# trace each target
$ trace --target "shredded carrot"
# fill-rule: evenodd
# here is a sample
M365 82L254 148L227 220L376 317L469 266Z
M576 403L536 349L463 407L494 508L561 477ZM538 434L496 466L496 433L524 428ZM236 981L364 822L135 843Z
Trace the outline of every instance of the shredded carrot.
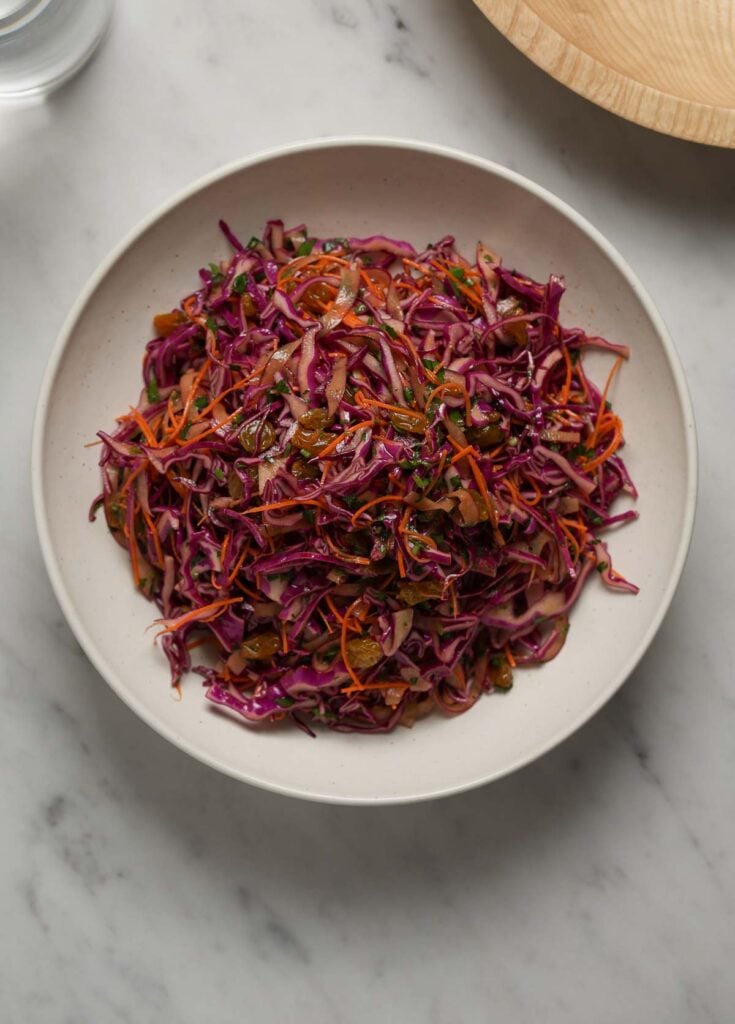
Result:
M344 616L340 613L333 601L332 597L328 594L326 594L325 599L328 606L341 626L344 620Z
M336 449L342 440L348 435L363 428L367 429L373 426L375 422L373 419L368 421L362 421L347 428L332 441L323 449L318 454L319 458L323 458L324 456L329 454Z
M494 504L489 494L485 480L474 458L469 454L467 458L472 474L476 482L488 511L489 518L493 526L497 528L498 522L497 512Z
M371 565L371 559L349 553L338 548L331 540L328 535L325 535L325 539L332 552L344 560L360 565Z
M575 536L565 524L564 520L560 518L559 522L561 529L571 544L574 550L575 557L579 556L581 550L580 545Z
M247 542L244 547L243 550L237 560L233 569L226 582L225 586L229 588L239 572L244 561L251 549L250 542Z
M196 397L196 392L200 385L205 373L208 371L211 365L211 360L208 356L202 364L200 369L195 376L183 407L180 422L182 425L187 422L192 405ZM179 430L175 431L178 435Z
M457 618L459 614L458 601L455 584L453 579L450 584L450 589L452 604L452 613L455 618Z
M329 633L333 633L334 629L329 619L325 615L320 606L316 609L326 626Z
M386 690L394 688L401 688L404 690L410 688L410 684L403 680L399 681L387 682L365 683L355 684L342 688L341 693L348 694L370 690Z
M598 428L606 411L605 405L612 382L617 372L624 361L624 356L618 356L615 361L610 371L600 399L600 404L597 417L594 434L596 434Z
M438 550L438 547L435 541L427 535L411 530L406 529L403 531L405 536L411 537L423 544L424 544L433 550Z
M623 441L622 428L621 422L618 419L615 425L613 437L605 450L599 455L590 461L585 463L584 468L586 472L595 469L609 458L619 448Z
M402 262L405 266L409 266L415 269L420 272L422 276L427 277L431 277L430 273L427 269L416 262L410 259L403 257Z
M164 565L164 557L158 533L149 514L143 506L141 508L144 518L151 535L159 566L163 571Z
M230 539L230 533L226 534L226 535L221 548L219 557L221 565L223 565Z
M237 410L211 428L197 435L192 441L199 442L205 438L213 434L231 422L237 416L241 414L241 410ZM184 446L190 442L185 439L176 438L177 442L180 446ZM175 433L179 434L180 426Z
M509 642L505 644L504 649L507 661L512 668L516 667L517 663L512 653Z
M378 408L392 412L413 417L417 419L425 420L426 418L422 412L404 407L394 405L367 398L360 390L356 395L356 401L358 405Z
M147 466L148 464L147 460L143 460L128 476L120 489L119 494L122 495L126 493L132 483Z
M448 439L457 452L462 452L464 457L466 457L471 471L487 509L489 518L492 525L497 529L497 512L487 489L487 485L474 457L470 453L465 453L459 444L450 436Z
M286 624L283 620L281 623L282 650L282 654L288 654L289 650L288 638Z
M126 528L126 532L128 539L128 545L130 553L133 576L136 588L140 586L141 579L139 569L138 557L139 555L137 543L134 534L132 535L128 534Z
M456 393L467 392L463 385L452 382L446 382L435 387L426 399L425 406L428 408L435 397L438 394L448 390L456 392Z
M405 497L397 495L385 495L370 500L355 511L351 517L351 525L355 525L360 515L368 509L384 502L390 502L405 503Z
M451 278L453 283L462 294L471 301L475 308L481 309L481 298L476 291L466 285L452 274L450 267L446 267L431 259L429 262L431 266L438 270L446 276ZM455 266L465 271L465 268L457 264ZM477 289L477 283L473 282L474 288Z
M244 510L244 514L248 515L303 505L312 505L324 508L324 502L318 499L295 498L297 499L288 499L258 506Z
M139 411L131 406L130 413L150 446L157 448L161 445L151 430L150 426L146 420Z
M400 547L396 547L396 554L399 570L399 574L401 578L406 578L406 571L405 560L402 553Z
M342 657L345 667L357 688L362 688L362 683L358 676L355 672L350 663L347 651L347 629L350 616L353 610L360 602L362 598L357 598L348 608L342 620L341 627L340 648Z
M460 448L456 453L450 460L450 464L454 465L458 461L470 454L476 451L474 445L470 444L464 448Z
M525 474L524 478L524 482L528 483L533 489L535 493L533 498L528 498L524 496L520 495L520 487L519 490L519 495L527 505L534 506L539 503L542 497L542 493L540 489L533 478Z
M191 621L201 621L208 622L223 612L226 607L233 604L242 602L242 598L229 598L212 602L190 611L168 623L158 635L174 631ZM207 614L206 618L201 618L202 612L211 613ZM157 620L158 623L162 623L167 620Z
M255 601L259 601L263 600L263 595L242 583L242 581L238 579L234 579L233 584L246 595Z
M434 372L424 365L413 343L408 335L399 331L399 338L405 343L417 366L420 366L427 377L435 385L440 383L438 378Z

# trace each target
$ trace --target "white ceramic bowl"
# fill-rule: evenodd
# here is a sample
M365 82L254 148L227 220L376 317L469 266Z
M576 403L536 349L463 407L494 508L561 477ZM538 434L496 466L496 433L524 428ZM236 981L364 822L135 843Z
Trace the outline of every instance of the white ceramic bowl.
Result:
M519 175L482 159L439 147L385 138L309 142L240 161L198 182L153 213L108 258L90 280L70 314L54 349L39 399L32 456L35 508L44 557L57 596L75 635L102 676L142 719L189 754L232 776L283 793L327 801L364 804L410 801L453 793L498 778L544 753L579 727L617 690L645 652L665 613L681 573L692 529L696 487L695 439L692 412L680 365L662 321L631 269L599 232L559 199ZM197 676L184 683L182 703L173 700L167 663L146 629L157 611L132 589L127 556L111 539L102 520L90 526L86 511L98 488L97 449L83 447L139 394L142 351L154 312L170 308L193 287L197 268L229 253L216 222L223 216L240 236L258 233L271 215L306 224L319 235L386 233L421 245L450 231L468 253L480 237L509 263L540 279L552 271L565 274L569 290L562 306L563 320L630 345L633 357L619 375L614 397L627 431L626 461L640 489L640 519L609 538L616 567L641 585L638 597L610 593L594 579L574 610L568 642L559 657L541 668L519 671L511 694L484 698L468 714L451 719L438 715L387 736L320 733L315 741L294 730L255 729L211 710ZM596 374L602 378L611 361L600 356Z

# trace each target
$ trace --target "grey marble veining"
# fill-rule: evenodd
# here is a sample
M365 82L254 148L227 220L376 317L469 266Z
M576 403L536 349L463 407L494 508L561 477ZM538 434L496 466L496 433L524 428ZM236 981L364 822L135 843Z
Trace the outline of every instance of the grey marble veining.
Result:
M111 36L92 65L43 106L0 110L0 267L4 372L0 377L4 429L0 548L0 770L0 1020L5 1024L240 1021L448 1023L727 1022L735 1020L734 751L733 611L735 592L731 513L735 492L728 422L735 386L735 153L697 147L646 132L593 107L548 79L496 34L470 3L457 0L283 0L276 4L118 2ZM291 139L340 133L407 135L467 148L518 169L561 195L596 223L628 257L668 320L687 371L698 420L702 463L700 505L691 556L672 609L645 660L618 696L584 730L535 765L488 788L437 803L383 810L324 807L278 798L220 777L168 746L127 710L90 667L60 615L41 563L30 510L28 467L32 405L54 334L87 275L123 233L165 196L224 161Z

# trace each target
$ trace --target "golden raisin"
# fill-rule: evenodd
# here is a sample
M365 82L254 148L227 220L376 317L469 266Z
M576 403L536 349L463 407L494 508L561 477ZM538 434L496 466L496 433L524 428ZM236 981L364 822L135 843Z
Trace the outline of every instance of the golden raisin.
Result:
M498 664L491 664L489 673L492 684L497 687L503 689L509 689L513 683L513 671L509 663L506 658L501 657L493 660Z
M400 412L391 412L389 417L392 424L396 430L402 433L410 433L424 435L426 431L427 425L426 418L422 415L415 415L408 412L404 413Z
M248 454L256 454L272 447L276 439L275 428L266 420L254 420L244 426L239 436L241 446Z
M251 660L264 660L272 657L281 650L281 642L279 637L274 633L263 633L254 635L249 637L240 645L239 652L244 659Z
M358 669L365 669L373 666L382 658L382 650L379 644L372 639L363 637L351 640L347 642L347 654L351 667Z
M163 338L168 337L173 331L187 320L185 314L179 310L173 310L172 312L159 314L153 317L153 326L157 336Z
M398 593L399 600L410 606L415 605L425 600L440 598L443 592L444 587L440 581L428 580L420 582L405 582L401 583Z

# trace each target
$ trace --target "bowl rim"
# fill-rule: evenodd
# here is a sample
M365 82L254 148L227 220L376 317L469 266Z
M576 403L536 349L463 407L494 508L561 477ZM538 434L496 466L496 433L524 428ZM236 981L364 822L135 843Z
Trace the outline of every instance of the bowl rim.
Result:
M657 632L670 605L683 572L693 533L698 481L698 460L694 413L682 365L663 318L631 266L606 237L568 203L529 178L494 161L450 146L413 139L374 135L355 135L303 140L273 147L224 164L190 183L153 208L108 253L87 280L68 313L52 347L39 390L33 424L31 452L31 473L34 516L43 558L54 594L68 623L90 662L122 701L148 726L188 755L223 774L274 793L331 804L367 806L408 804L465 792L504 777L542 757L573 734L603 707L635 670ZM686 499L683 528L666 587L646 632L621 669L592 704L550 737L502 768L458 785L417 793L368 797L314 791L273 782L266 777L246 773L192 745L147 709L130 691L97 647L73 605L52 544L42 470L44 437L50 400L61 363L77 323L94 292L120 257L164 215L203 189L235 173L272 159L343 147L375 147L401 149L454 160L482 170L513 183L562 214L596 244L621 273L637 297L662 344L673 377L678 401L683 414L686 445Z

